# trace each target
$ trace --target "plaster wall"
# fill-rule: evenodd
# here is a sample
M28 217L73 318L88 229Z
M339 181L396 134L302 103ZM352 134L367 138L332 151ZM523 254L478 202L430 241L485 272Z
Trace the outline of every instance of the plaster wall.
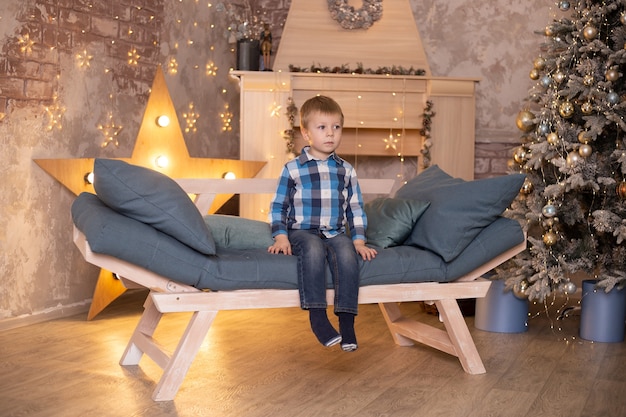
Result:
M99 271L85 263L71 242L71 224L69 208L75 196L37 166L32 158L130 157L156 66L160 63L166 70L166 81L184 129L183 116L191 103L198 117L196 131L183 132L191 156L236 159L239 153L238 131L239 109L237 84L227 73L235 64L234 50L228 42L225 18L215 2L156 0L135 1L115 0L5 0L0 3L0 151L5 161L0 167L0 291L0 330L87 310ZM509 151L519 140L514 120L530 85L528 75L541 39L532 32L545 26L557 12L552 1L536 0L521 3L502 0L478 3L470 0L411 0L411 5L433 76L481 77L477 92L476 177L504 174ZM278 47L290 0L266 0L251 3L272 24L274 51ZM123 128L118 136L119 145L103 145L105 135L96 127L106 121L109 113ZM382 171L395 170L394 161L359 165L361 177L375 177ZM80 67L78 55L90 54L89 66ZM22 51L27 33L33 42L29 51ZM224 125L223 113L231 113L231 130ZM128 64L130 50L138 54L137 64ZM53 115L60 115L58 124L51 123ZM216 69L216 75L208 74L207 68Z

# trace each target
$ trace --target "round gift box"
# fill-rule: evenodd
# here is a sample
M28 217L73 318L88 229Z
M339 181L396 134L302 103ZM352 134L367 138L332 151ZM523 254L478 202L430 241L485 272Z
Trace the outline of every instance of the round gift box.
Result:
M486 297L476 299L475 324L476 329L492 332L505 333L519 333L527 331L527 324L529 309L527 300L516 297L512 291L505 291L505 283L501 280L493 280Z
M622 289L621 290L613 289L607 294L602 288L595 289L596 281L590 280L585 280L582 287L581 308L580 337L587 340L599 342L623 342L625 335L626 307L626 290Z

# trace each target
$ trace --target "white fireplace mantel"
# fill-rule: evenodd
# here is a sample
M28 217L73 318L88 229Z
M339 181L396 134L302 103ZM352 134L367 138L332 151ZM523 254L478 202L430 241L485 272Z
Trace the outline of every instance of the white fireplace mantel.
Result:
M240 158L244 160L264 160L269 162L258 176L264 178L277 178L288 157L283 132L290 127L286 114L288 99L292 98L298 109L306 99L317 94L329 95L339 102L345 115L344 138L338 152L345 155L369 155L397 157L400 152L407 156L419 156L423 139L419 132L422 127L422 116L427 100L432 101L435 115L431 120L431 136L433 144L430 150L432 164L437 164L450 175L470 180L474 175L475 87L479 79L412 76L403 76L285 72L281 71L271 72L232 71L232 75L238 79L240 88ZM241 208L243 216L266 220L265 208L269 206L270 195L257 202L248 201ZM391 133L400 139L394 148L386 146L384 139Z

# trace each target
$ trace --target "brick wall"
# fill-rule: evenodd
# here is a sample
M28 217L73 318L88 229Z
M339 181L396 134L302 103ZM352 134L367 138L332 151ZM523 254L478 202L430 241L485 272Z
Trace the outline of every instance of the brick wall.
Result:
M14 34L6 40L0 53L0 112L4 115L14 106L51 102L57 92L57 79L62 55L75 53L88 45L91 53L104 54L110 61L113 77L119 89L137 89L137 83L151 83L158 58L163 0L36 0L23 4L16 18L19 25ZM135 49L140 57L135 65L128 65L129 53Z

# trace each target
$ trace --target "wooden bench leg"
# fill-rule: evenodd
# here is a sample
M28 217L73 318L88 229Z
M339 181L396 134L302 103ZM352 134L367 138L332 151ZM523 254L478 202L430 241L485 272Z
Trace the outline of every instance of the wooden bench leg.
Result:
M465 371L470 374L482 374L487 372L480 357L463 316L456 300L452 299L436 300L437 307L443 321L452 344L455 347L456 353Z
M149 295L144 304L144 312L141 317L125 350L120 361L120 365L138 365L144 353L149 351L152 337L157 326L162 318L163 314L157 310L151 297Z
M465 372L472 374L486 373L484 366L471 336L465 320L455 299L445 299L435 301L446 330L402 316L398 303L380 303L379 305L396 345L409 346L413 344L413 340L447 353L458 357Z
M383 316L391 333L393 339L396 344L400 346L410 346L414 345L413 341L409 338L404 336L398 332L396 327L396 323L404 318L399 307L399 303L379 303L380 308Z
M156 401L166 401L173 400L201 346L211 325L217 314L217 311L197 311L192 314L189 322L175 349L174 353L170 356L166 350L152 337L160 321L164 314L158 311L150 295L144 305L145 310L132 336L120 361L123 366L138 365L144 353L151 358L163 371L151 398Z
M214 319L217 315L217 311L203 311L193 313L189 323L176 349L164 370L163 374L153 392L152 399L156 401L166 401L173 400L186 375L188 370L196 356Z

